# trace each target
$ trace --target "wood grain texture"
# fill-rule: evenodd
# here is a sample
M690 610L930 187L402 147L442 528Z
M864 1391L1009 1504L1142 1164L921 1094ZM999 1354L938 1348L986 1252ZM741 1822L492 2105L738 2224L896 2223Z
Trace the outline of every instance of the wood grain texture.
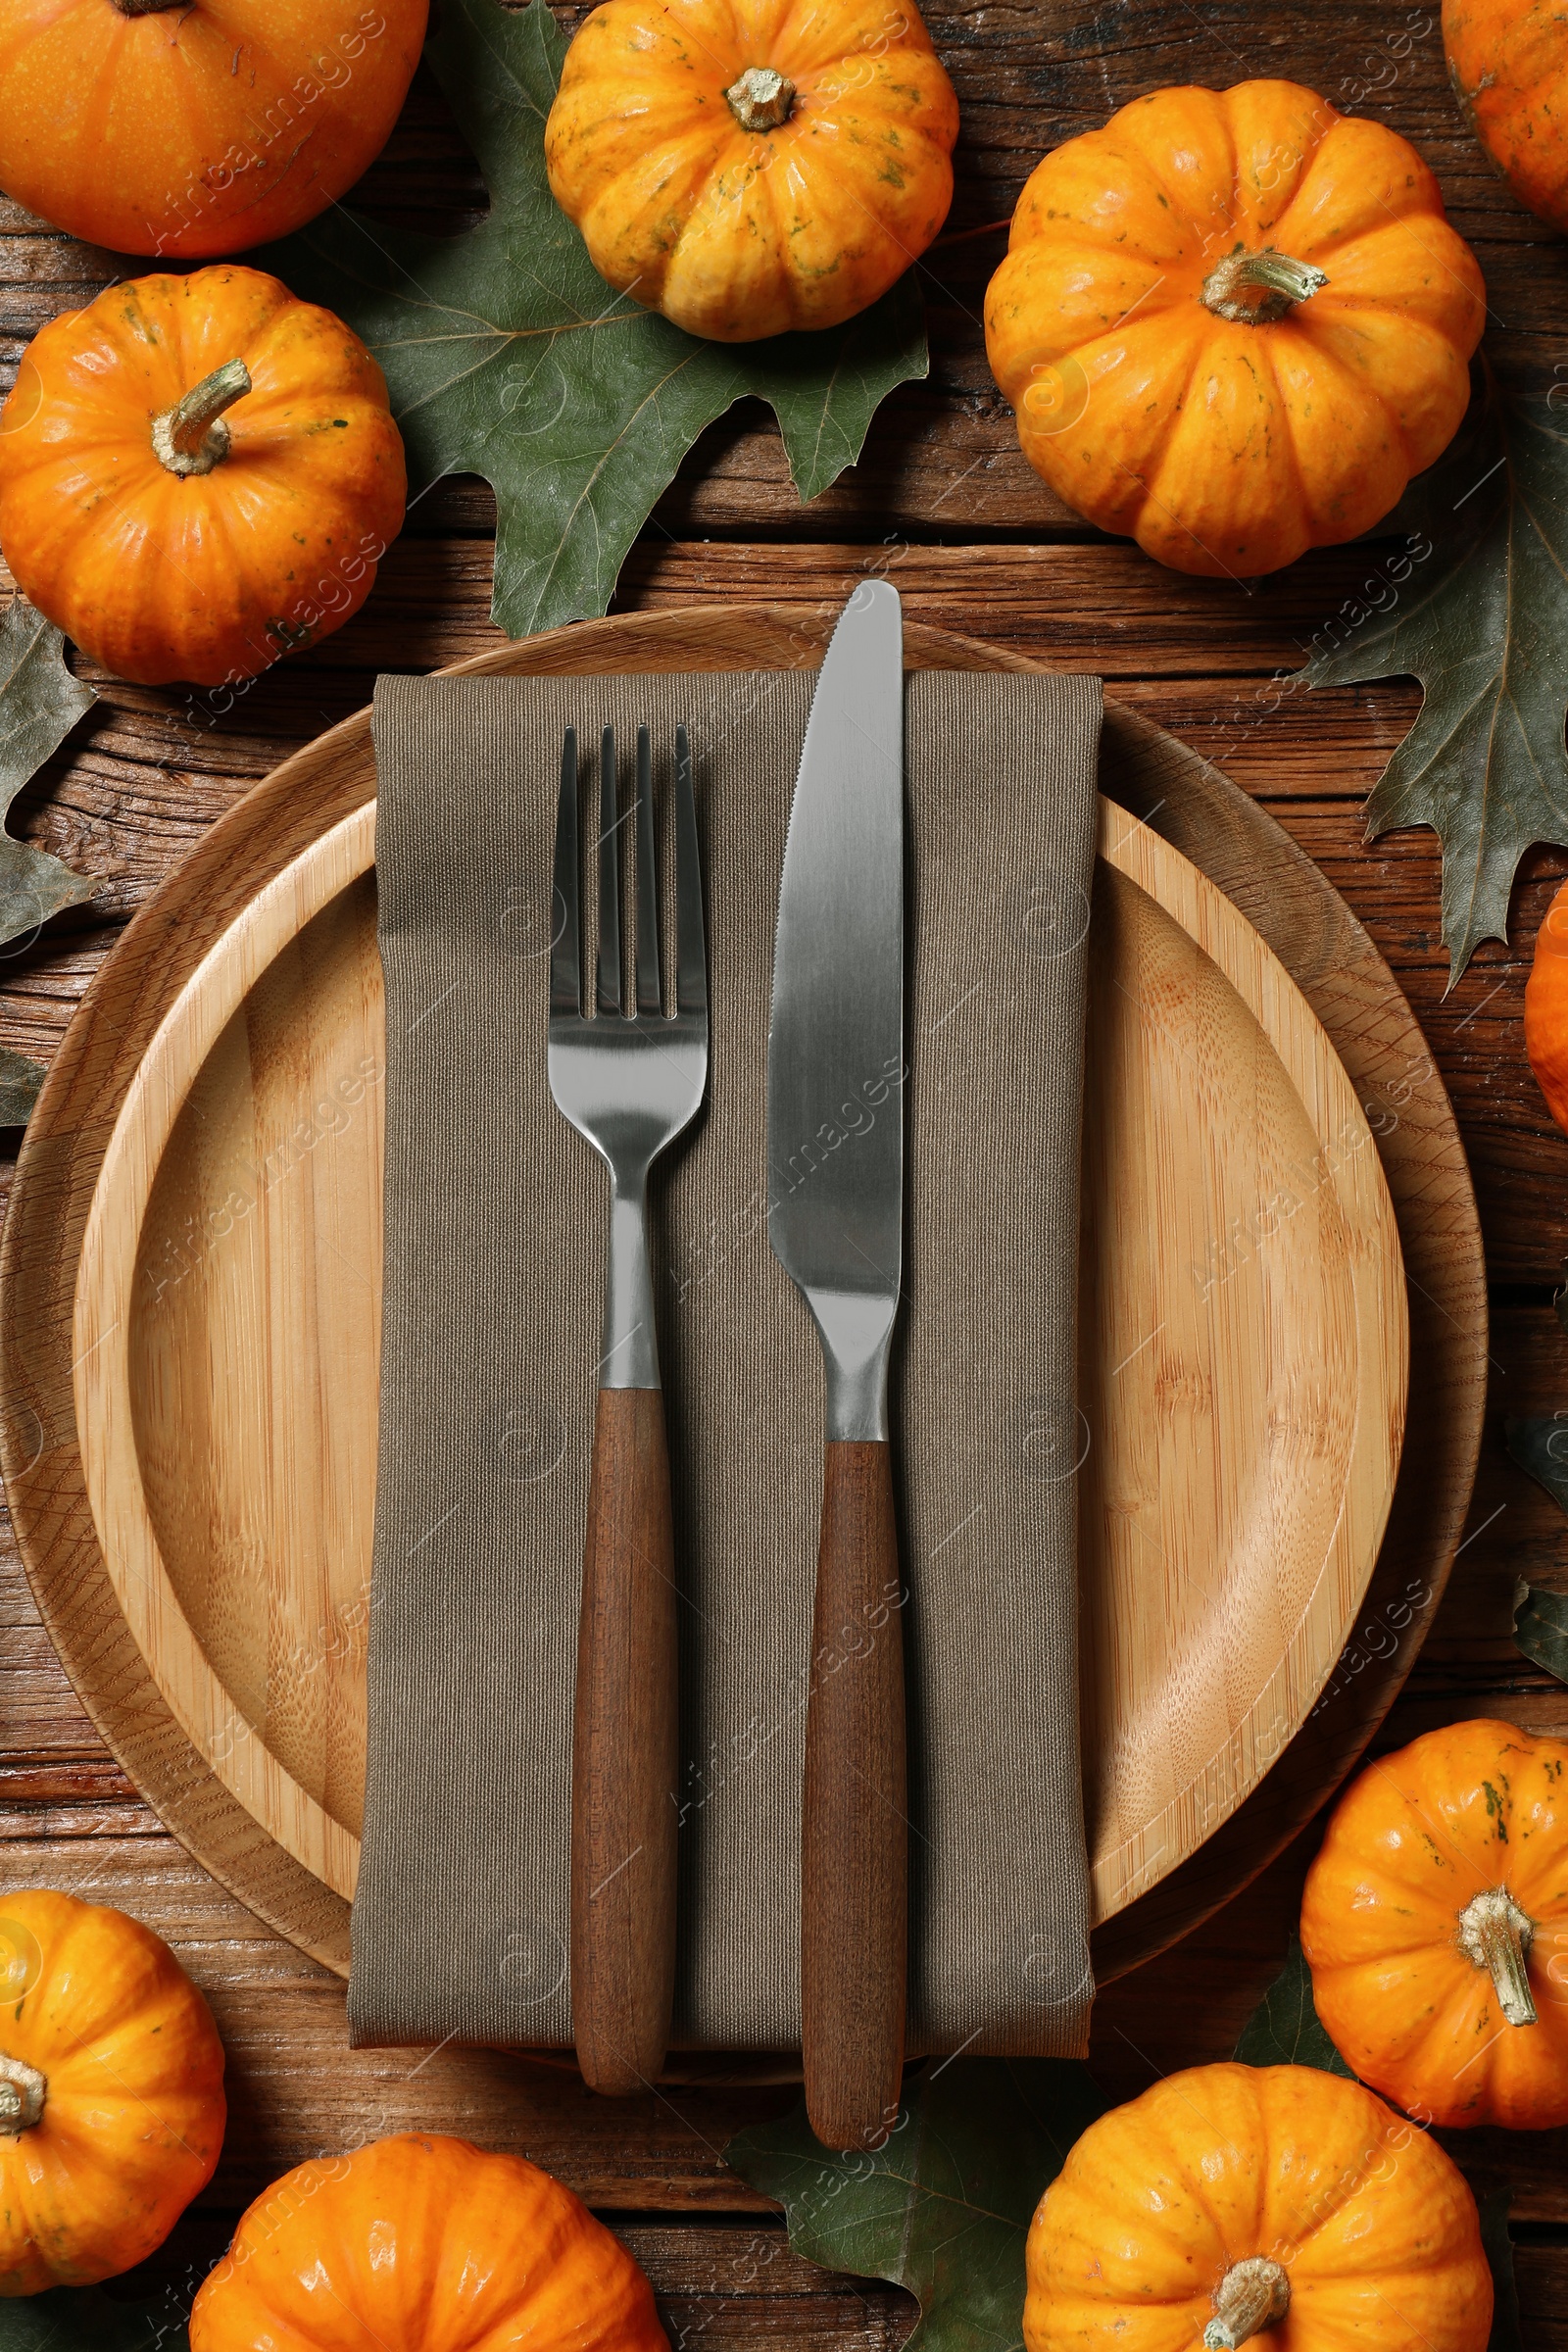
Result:
M289 1933L342 1968L360 1828L378 1333L381 1014L370 905L349 889L373 856L373 767L363 718L301 754L217 830L232 925L215 922L201 854L142 915L102 983L107 1011L159 1012L103 1158L76 1289L71 1360L108 1572L137 1645L194 1754L293 1860L340 1899L323 1942L319 1914L271 1913L274 1866L257 1888L206 1837L194 1849ZM1084 1329L1093 1338L1084 1381L1090 1456L1083 1519L1085 1774L1094 1917L1102 1925L1156 1885L1233 1814L1307 1715L1369 1576L1397 1451L1404 1340L1396 1240L1368 1128L1327 1040L1278 960L1225 899L1148 828L1116 816L1100 836L1109 889L1088 1081ZM836 614L703 611L599 624L486 655L475 668L733 666L736 662L815 662ZM154 982L130 947L173 897L202 952L186 971L165 960ZM1156 729L1111 730L1112 757L1168 783L1189 758ZM260 805L317 804L318 834L281 868ZM913 629L911 663L1001 665L995 651ZM155 1800L178 1829L188 1793L162 1780ZM34 1116L21 1193L35 1143L61 1117L45 1102ZM1176 1248L1150 1253L1177 1200ZM322 774L357 804L340 815ZM1208 1123L1190 1117L1197 1084Z
M1177 844L1215 872L1285 956L1346 1054L1364 1036L1358 1075L1410 1251L1409 1196L1422 1198L1433 1249L1412 1303L1411 1433L1381 1565L1326 1705L1215 1841L1098 1936L1188 1940L1102 1990L1092 2063L1112 2096L1134 2095L1159 2071L1222 2057L1278 1963L1305 1858L1293 1853L1194 1931L1242 1867L1304 1819L1334 1760L1316 1751L1327 1729L1347 1761L1409 1669L1377 1745L1478 1712L1568 1739L1568 1694L1519 1660L1507 1629L1514 1574L1568 1587L1559 1511L1505 1456L1500 1415L1568 1405L1568 1349L1547 1299L1568 1244L1568 1143L1547 1118L1521 1053L1518 1009L1536 925L1568 859L1538 850L1521 870L1506 948L1489 942L1451 996L1438 930L1438 847L1424 829L1364 843L1362 798L1413 718L1420 691L1407 679L1273 700L1271 683L1376 566L1373 549L1313 556L1221 611L1084 532L1030 474L984 364L978 316L1004 235L937 246L925 262L934 369L882 407L859 464L809 508L796 500L772 418L749 403L705 434L657 511L622 602L740 596L808 601L889 560L917 618L987 629L1018 654L1108 671L1115 736L1128 719L1152 720L1218 763L1258 808L1186 760L1161 824L1188 815ZM417 2062L347 2050L341 1984L266 1931L167 1835L109 1754L63 1670L9 1540L0 1543L0 1865L8 1885L65 1886L132 1910L167 1936L213 2001L228 2051L233 2122L211 2196L217 2225L292 2163L386 2131L441 2128L533 2156L604 2209L670 2217L625 2228L662 2296L673 2342L722 2348L766 2336L890 2352L912 2319L906 2297L801 2264L719 2157L729 2131L791 2104L795 2093L690 2088L612 2106L549 2068L448 2050ZM1436 11L1330 0L1306 16L1237 0L933 0L924 12L963 102L954 230L1003 219L1043 150L1160 83L1282 72L1415 138L1485 268L1491 350L1518 380L1544 383L1568 350L1568 248L1525 216L1465 132L1445 78ZM412 668L496 644L487 616L495 502L480 481L454 477L416 504L385 595L329 644L227 698L96 681L103 700L12 811L11 827L100 878L96 899L5 954L0 1041L48 1060L126 921L235 801L298 747L360 708L377 658ZM1512 2185L1527 2346L1568 2346L1568 2134L1467 2133L1447 2144L1478 2189ZM453 234L484 211L477 173L425 74L356 201L382 219ZM0 200L0 385L31 331L124 270ZM123 1736L177 1783L183 1742L146 1688L104 1655ZM22 1310L48 1313L49 1268L81 1217L60 1160L62 1234L30 1217ZM46 1348L33 1348L26 1391L0 1385L19 1461L45 1446ZM1468 1152L1493 1278L1505 1284L1486 1337L1473 1210L1461 1172L1445 1187L1450 1102ZM1292 878L1267 809L1359 918L1325 930L1311 877ZM80 1500L44 1454L32 1507L68 1528ZM211 1782L186 1791L188 1818L236 1834ZM1400 1140L1430 1110L1446 1142ZM1429 1051L1437 1077L1393 1101ZM1490 1381L1479 1483L1463 1510ZM1415 1012L1386 993L1392 966ZM943 542L984 543L983 564Z
M630 2095L660 2079L668 2046L674 1994L679 1765L676 1583L663 1395L659 1389L600 1390L596 1397L579 1630L573 1735L571 1859L571 2003L578 2061L589 2086L608 2095Z
M1568 861L1560 852L1531 852L1514 898L1511 948L1489 942L1450 997L1437 919L1438 842L1423 828L1365 843L1362 800L1418 708L1419 688L1401 680L1309 694L1275 682L1273 667L1299 662L1319 625L1375 573L1378 550L1327 551L1266 584L1267 642L1258 646L1262 665L1206 677L1220 619L1189 605L1180 581L1129 583L1127 549L1076 545L985 549L1000 592L987 627L1006 630L1010 650L1050 663L1062 661L1063 613L1072 619L1076 660L1110 672L1111 699L1182 736L1269 808L1351 906L1409 997L1465 1133L1494 1278L1546 1282L1568 1251L1568 1142L1552 1124L1514 1041L1534 930ZM243 699L130 687L95 676L103 700L19 807L21 831L101 878L93 907L58 919L39 942L7 956L0 998L0 1041L47 1059L121 924L233 799L308 737L361 706L368 691L360 625L401 667L503 642L486 617L490 550L470 546L461 566L417 570L441 546L409 539L406 571L385 583L396 604L399 652L370 607L318 652L266 673ZM972 559L946 547L834 548L713 544L700 551L705 593L822 600L876 567L890 569L915 617L973 625L957 582L976 578ZM1239 634L1251 645L1258 606L1230 590ZM653 567L649 594L678 590L677 574ZM1118 615L1123 596L1135 595L1138 629L1123 632ZM1149 674L1140 674L1140 630L1149 638Z
M813 1607L802 1813L802 2024L805 2093L812 2131L825 2146L845 2150L880 2147L897 2120L904 2060L908 1945L908 1831L903 1630L906 1593L894 1506L892 1453L888 1443L839 1441L825 1444L820 1532Z

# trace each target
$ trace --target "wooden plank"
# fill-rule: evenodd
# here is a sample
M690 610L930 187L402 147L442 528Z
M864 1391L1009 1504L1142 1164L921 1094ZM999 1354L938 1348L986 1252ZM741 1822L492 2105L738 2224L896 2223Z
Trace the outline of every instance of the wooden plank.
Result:
M1141 683L1133 705L1220 755L1220 763L1254 791L1341 890L1391 962L1417 1011L1467 1134L1494 1280L1543 1283L1555 1278L1568 1245L1568 1144L1552 1124L1520 1050L1519 1030L1529 947L1566 861L1560 853L1533 853L1516 895L1513 947L1485 946L1451 999L1437 925L1438 854L1435 836L1421 829L1364 846L1361 806L1352 796L1311 797L1348 727L1322 696L1327 741L1312 772L1302 775L1301 727L1275 748L1262 732L1230 737L1223 682L1206 686L1210 724L1196 726L1197 686ZM18 942L0 963L0 1042L46 1061L116 932L111 926L136 909L220 812L294 745L273 713L257 710L267 732L223 733L211 739L235 771L222 774L147 762L143 751L161 749L155 714L112 705L85 721L82 751L60 761L24 801L18 830L105 881L91 906L59 918L35 946ZM359 706L367 680L318 671L310 711L291 708L291 717L326 724Z

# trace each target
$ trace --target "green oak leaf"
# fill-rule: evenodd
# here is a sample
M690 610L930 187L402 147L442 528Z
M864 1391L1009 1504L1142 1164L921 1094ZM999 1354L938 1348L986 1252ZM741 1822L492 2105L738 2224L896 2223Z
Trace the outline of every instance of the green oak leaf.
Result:
M922 306L912 273L842 328L738 345L702 342L613 291L595 271L580 236L550 196L542 133L567 45L545 0L508 10L492 0L444 0L425 55L487 179L492 211L473 230L450 239L382 226L338 206L256 261L349 322L383 367L407 451L414 498L448 471L479 472L494 486L498 514L493 618L515 637L606 611L623 559L657 499L701 431L744 395L760 396L775 409L798 493L809 500L858 458L877 403L900 382L928 372Z
M1403 554L1384 561L1370 552L1368 586L1320 628L1302 677L1312 687L1412 674L1425 688L1420 713L1369 798L1368 836L1414 824L1434 827L1443 841L1443 938L1449 951L1451 988L1482 938L1506 939L1509 892L1520 858L1534 842L1568 844L1568 760L1563 739L1568 691L1561 655L1568 633L1568 419L1541 401L1504 396L1484 363L1482 392L1448 453L1413 486L1394 520L1411 533Z
M188 2337L183 2307L175 2311L169 2296L150 2302L121 2301L97 2286L80 2288L61 2287L31 2296L0 2300L0 2352L187 2352Z
M76 678L65 663L63 635L18 593L0 618L0 826L15 798L94 701L94 691ZM59 908L89 899L97 886L93 880L76 874L51 854L21 842L0 828L0 946L34 931ZM25 1071L37 1067L16 1054L11 1061L23 1067L0 1070L0 1083L16 1087ZM0 1115L0 1124L17 1123Z
M1303 2065L1349 2078L1352 2074L1316 2015L1310 1976L1298 1937L1293 1935L1283 1969L1245 2027L1234 2051L1235 2060L1251 2066Z
M777 2122L744 2131L727 2144L724 2161L755 2188L784 2205L791 2248L823 2267L890 2280L914 2292L922 2313L905 2352L1016 2352L1022 2341L1025 2236L1034 2209L1075 2140L1105 2105L1085 2066L1073 2061L962 2058L939 2062L907 2084L897 2126L881 2150L834 2154L814 2140L802 2105Z

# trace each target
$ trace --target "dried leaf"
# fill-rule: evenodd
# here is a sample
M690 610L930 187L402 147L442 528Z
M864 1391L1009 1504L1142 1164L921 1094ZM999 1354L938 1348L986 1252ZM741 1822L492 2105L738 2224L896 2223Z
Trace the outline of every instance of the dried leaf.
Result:
M9 1049L0 1048L0 1127L15 1127L24 1125L29 1117L46 1073L43 1066Z
M1503 1424L1506 1446L1512 1459L1543 1486L1564 1511L1568 1513L1568 1413L1548 1416L1507 1416Z
M803 2104L778 2122L743 2132L726 2146L725 2161L754 2187L784 2205L791 2247L823 2267L888 2279L914 2292L922 2313L905 2352L1015 2352L1022 2342L1025 2235L1036 2205L1078 2136L1105 2106L1086 2068L1076 2062L977 2058L940 2061L907 2085L897 2127L882 2150L840 2155L824 2150L811 2134Z
M701 342L612 291L593 269L579 234L549 194L542 136L567 44L544 0L507 9L490 0L445 0L425 55L483 172L492 197L489 217L462 237L442 239L373 223L339 206L259 259L299 294L323 303L350 323L381 363L408 450L413 497L449 471L476 471L493 484L498 512L493 615L514 637L605 612L626 552L698 433L745 395L766 399L777 414L797 489L808 500L858 459L875 406L899 382L927 373L922 306L911 272L867 312L839 328L740 346Z
M74 677L65 662L63 637L19 593L0 617L0 829L12 802L94 701L93 691ZM91 898L97 883L74 873L51 854L19 841L0 830L0 946L34 931L56 910ZM0 1073L14 1085L18 1072Z
M1313 2000L1311 1977L1298 1937L1293 1935L1284 1967L1244 2030L1233 2054L1238 2061L1254 2066L1301 2065L1348 2077L1352 2074L1319 2021Z
M1483 938L1505 940L1509 890L1521 857L1535 841L1568 845L1568 760L1563 739L1568 691L1560 652L1568 634L1568 422L1542 401L1505 396L1483 362L1482 389L1450 450L1415 484L1395 520L1412 532L1403 556L1369 564L1368 593L1348 603L1318 635L1329 640L1300 674L1312 686L1411 674L1425 689L1420 714L1368 800L1368 837L1409 825L1432 825L1443 842L1443 937L1450 952L1450 988Z
M1512 1622L1514 1642L1522 1655L1568 1685L1568 1596L1520 1582L1515 1589Z

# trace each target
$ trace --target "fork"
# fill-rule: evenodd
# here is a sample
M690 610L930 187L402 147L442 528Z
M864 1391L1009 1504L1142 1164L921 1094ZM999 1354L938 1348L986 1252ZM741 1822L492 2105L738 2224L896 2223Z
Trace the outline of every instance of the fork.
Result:
M558 927L552 950L547 1069L556 1105L608 1164L612 1184L603 1342L585 1538L573 1740L571 1871L571 1992L577 2058L590 2088L620 2095L652 2086L666 2056L673 1997L677 1830L677 1639L668 1461L659 1365L646 1212L650 1165L697 1113L707 1083L709 1025L701 873L687 728L677 728L674 789L676 1010L666 1015L660 947L650 729L637 734L634 1010L625 1009L615 743L612 727L601 735L598 862L599 945L592 1018L584 1005L580 909L579 769L576 729L567 729L563 750L554 873Z

